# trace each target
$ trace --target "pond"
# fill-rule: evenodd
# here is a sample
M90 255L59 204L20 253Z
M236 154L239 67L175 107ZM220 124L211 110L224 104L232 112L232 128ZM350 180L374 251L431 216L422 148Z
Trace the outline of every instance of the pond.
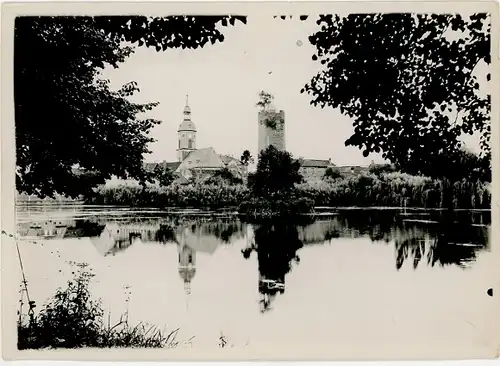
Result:
M489 321L476 310L491 307L486 291L488 286L485 269L490 260L489 241L491 220L489 211L460 211L452 213L438 211L391 209L347 209L327 210L316 217L305 217L297 222L271 221L246 223L230 212L211 213L197 210L171 211L74 205L70 206L20 205L17 209L19 242L31 297L41 304L71 277L72 268L68 262L86 262L95 274L92 290L94 297L101 298L112 322L126 312L130 322L148 322L167 329L179 329L179 340L192 347L217 347L223 338L228 346L306 348L312 345L318 348L368 346L381 348L398 341L401 349L457 348L466 345L487 346Z

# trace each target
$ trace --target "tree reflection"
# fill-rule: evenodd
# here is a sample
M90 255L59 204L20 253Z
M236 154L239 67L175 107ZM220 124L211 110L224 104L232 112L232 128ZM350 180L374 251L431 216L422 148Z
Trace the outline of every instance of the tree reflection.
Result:
M264 308L269 308L273 293L284 292L284 276L290 269L290 261L297 260L296 251L302 246L330 244L341 238L369 237L373 243L383 243L394 246L396 270L400 270L407 261L415 270L420 266L446 266L453 265L464 267L476 259L477 252L488 248L488 237L492 214L487 211L393 210L378 210L341 209L329 216L306 216L297 218L290 222L263 219L247 223L234 216L226 215L215 216L187 214L158 217L141 217L113 218L100 216L90 219L48 220L18 224L18 232L20 236L48 239L79 237L90 237L104 255L114 254L127 248L133 243L131 235L146 243L179 244L179 235L186 229L191 233L190 240L195 241L198 248L230 244L247 236L247 224L254 226L254 243L242 251L246 259L255 250L258 254L262 290L266 296Z
M298 226L294 223L289 223L277 220L258 224L254 230L254 240L250 246L242 250L242 253L245 258L249 258L252 252L256 250L257 254L259 273L259 287L261 312L265 312L271 309L271 305L277 294L283 294L285 291L285 276L291 270L292 262L299 263L300 259L296 252L304 245L299 238Z

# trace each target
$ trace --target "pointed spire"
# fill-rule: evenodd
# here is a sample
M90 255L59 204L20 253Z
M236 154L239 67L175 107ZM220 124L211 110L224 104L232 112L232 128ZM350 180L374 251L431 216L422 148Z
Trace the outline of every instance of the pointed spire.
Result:
M186 94L186 104L184 110L185 120L190 118L189 115L191 114L191 110L189 106L188 94Z

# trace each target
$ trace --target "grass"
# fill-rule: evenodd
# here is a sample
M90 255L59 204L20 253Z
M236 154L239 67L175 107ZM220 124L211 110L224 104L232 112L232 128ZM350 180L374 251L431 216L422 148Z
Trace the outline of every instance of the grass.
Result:
M59 288L54 295L43 306L37 314L33 312L23 313L21 299L21 308L18 323L18 349L75 348L91 347L96 348L124 347L147 348L177 347L179 343L176 339L179 329L169 332L152 325L141 323L134 325L128 324L128 314L124 314L116 324L112 325L109 316L106 321L100 301L92 300L89 288L89 284L94 275L87 268L87 264L76 264L78 268L73 279L68 282L66 288Z

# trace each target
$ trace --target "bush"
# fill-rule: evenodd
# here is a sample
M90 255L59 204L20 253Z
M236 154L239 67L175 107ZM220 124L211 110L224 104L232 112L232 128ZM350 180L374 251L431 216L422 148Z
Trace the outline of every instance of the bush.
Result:
M452 208L469 209L489 209L491 204L491 193L489 184L464 180L448 184L430 178L393 172L377 175L368 173L331 180L297 184L291 192L273 192L264 197L257 199L248 188L242 185L214 184L200 184L181 186L160 187L150 186L146 187L122 186L111 188L101 187L97 190L94 198L86 202L95 204L160 207L177 207L181 208L194 207L218 208L227 207L238 207L241 212L255 212L259 207L263 212L271 210L299 212L308 212L309 206L320 206L343 207L354 206L367 207L371 206L441 208L451 203ZM451 199L444 199L451 195Z
M18 349L67 348L96 347L102 348L109 347L143 347L154 348L177 345L174 341L177 330L168 334L163 334L158 328L141 323L134 326L129 325L126 317L113 326L105 323L101 302L92 300L89 288L90 281L94 275L87 269L85 264L77 264L78 270L73 280L69 281L65 289L58 289L56 293L43 307L37 315L26 316L26 314L21 314L18 324Z
M379 175L369 174L364 174L331 181L322 181L297 185L298 196L312 199L315 206L328 206L337 207L354 206L367 207L371 206L404 207L444 208L444 196L448 194L452 196L453 209L489 209L491 204L491 196L489 184L478 182L471 182L464 180L454 183L449 186L444 185L442 181L420 176L414 176L403 173L392 172Z
M291 217L303 214L314 212L314 201L306 197L299 197L295 196L283 197L275 196L270 199L265 199L253 197L252 199L243 202L239 205L238 210L239 214L248 217L273 217L277 216L284 217Z

